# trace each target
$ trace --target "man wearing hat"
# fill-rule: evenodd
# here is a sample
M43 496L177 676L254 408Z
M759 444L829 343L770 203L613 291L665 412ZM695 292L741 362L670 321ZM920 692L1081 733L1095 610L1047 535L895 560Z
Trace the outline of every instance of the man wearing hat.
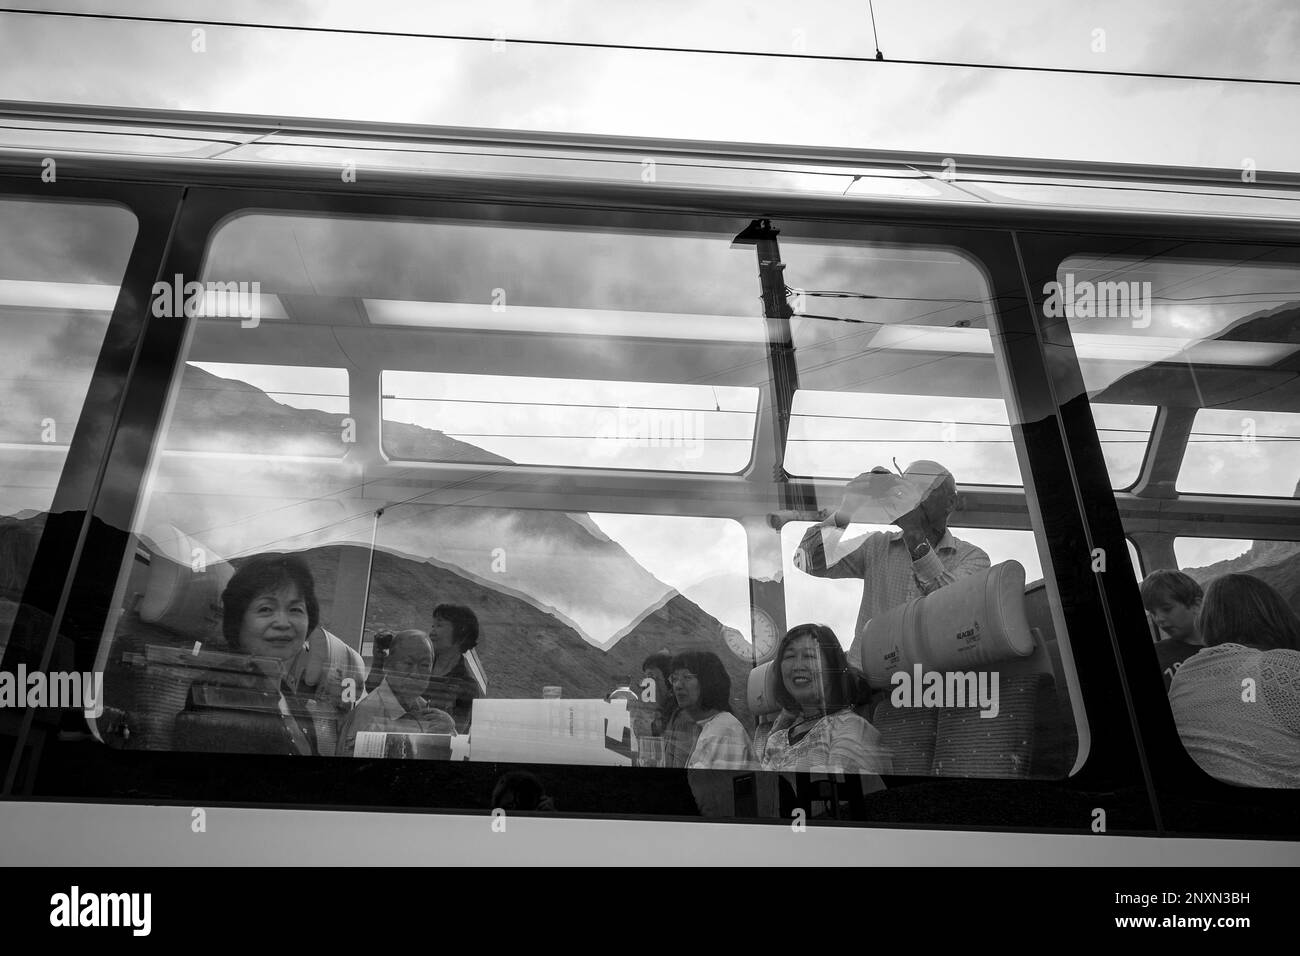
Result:
M957 501L955 478L945 467L929 459L913 462L901 477L880 466L849 481L839 508L806 532L794 556L795 567L813 576L832 578L861 578L865 583L855 631L855 641L870 618L990 566L990 558L981 548L954 537L946 526ZM876 532L843 546L843 532L851 520L895 524L897 532Z

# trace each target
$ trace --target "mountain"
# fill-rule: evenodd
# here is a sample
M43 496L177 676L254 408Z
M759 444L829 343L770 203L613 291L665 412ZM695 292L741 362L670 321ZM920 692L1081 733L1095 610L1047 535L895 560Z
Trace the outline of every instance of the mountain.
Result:
M544 685L559 685L565 698L603 698L624 676L639 680L642 660L657 650L708 650L720 656L732 680L732 703L742 720L749 720L744 694L749 667L726 648L721 623L688 599L678 594L646 613L617 643L605 651L592 646L572 627L520 597L447 568L395 554L375 552L365 622L366 633L417 627L425 630L437 603L460 604L472 608L479 620L481 636L478 651L488 676L490 696L504 698L538 698ZM327 546L302 552L318 582L335 580L350 546ZM328 628L334 610L332 594L324 587L320 588L321 618Z
M647 570L584 513L385 501L359 497L366 476L346 459L345 415L285 405L254 386L188 365L164 446L173 451L229 453L268 457L241 465L257 487L246 487L242 478L212 483L212 458L173 456L141 522L147 530L167 523L182 529L213 555L240 564L241 557L261 551L293 550L306 557L317 581L322 621L328 628L334 619L360 622L360 608L335 608L336 601L365 602L364 632L428 627L434 605L465 604L478 615L482 635L479 649L493 697L537 698L545 685L559 685L565 697L605 697L625 675L639 682L643 657L660 649L708 648L725 661L741 713L748 667L728 650L719 620ZM391 457L508 465L508 460L429 428L385 421L385 450ZM12 561L0 560L4 598L17 598L44 516L0 520L0 548ZM428 486L400 474L383 482L410 483L413 494ZM288 454L334 460L315 465L285 459Z
M692 651L711 651L720 658L731 679L731 704L738 718L749 727L752 723L746 700L747 680L752 666L736 656L726 645L723 625L683 595L674 594L671 598L649 611L607 651L608 658L619 674L640 675L642 662L650 655L665 648L673 652Z
M477 649L488 676L490 696L505 698L539 698L544 685L559 685L565 697L582 698L604 697L613 687L614 677L605 654L593 647L571 627L517 597L428 562L378 551L374 555L365 621L366 633L415 627L427 630L434 606L445 603L469 606L479 619L481 639ZM333 581L349 546L327 546L303 552L318 581ZM334 611L332 596L322 587L321 618L327 627Z
M673 590L648 571L585 515L539 510L466 507L440 500L435 506L417 499L428 484L400 473L378 477L395 501L357 498L367 479L361 468L345 459L345 415L284 405L250 385L187 365L165 446L173 450L316 456L336 459L320 467L309 494L292 476L270 492L291 500L268 506L265 491L262 497L160 496L151 505L146 527L167 522L199 536L216 554L235 555L262 549L304 549L342 541L370 544L372 536L378 549L432 561L526 596L536 607L553 610L597 648ZM425 427L387 421L383 423L385 452L392 458L499 465L512 464L507 459ZM168 466L179 473L188 468L200 484L211 467L207 459L173 459ZM481 493L467 487L461 500L469 503ZM284 465L287 475L301 473L302 465ZM365 509L385 509L376 522ZM270 458L267 472L282 467ZM454 482L446 491L460 493Z
M1261 541L1254 542L1248 551L1236 557L1199 568L1181 569L1204 587L1215 578L1230 573L1248 573L1268 583L1282 594L1296 613L1300 615L1300 542L1290 541Z
M164 446L167 450L223 452L238 451L245 454L294 455L340 458L347 449L345 415L283 404L246 382L221 377L187 363L182 376L181 387ZM510 460L436 431L404 423L384 421L384 448L392 458L435 459L440 461L509 464Z

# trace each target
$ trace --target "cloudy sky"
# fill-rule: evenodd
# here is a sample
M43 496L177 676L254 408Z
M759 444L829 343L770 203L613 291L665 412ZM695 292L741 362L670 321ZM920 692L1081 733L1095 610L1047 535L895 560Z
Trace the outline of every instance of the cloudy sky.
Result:
M208 27L199 54L190 26L0 15L0 87L8 98L490 127L1144 162L1237 168L1248 157L1261 169L1300 169L1300 144L1295 133L1296 89L1286 87L735 56L607 50ZM1300 9L1288 0L1225 4L1217 0L1104 0L1083 4L1059 0L877 0L874 13L885 58L1300 80ZM484 0L431 4L391 0L264 3L250 0L195 0L185 3L64 0L57 4L16 1L12 6L452 35L835 56L872 56L875 48L866 4L841 0L806 0L798 4L727 0L662 0L654 2Z
M510 42L528 39L869 58L875 49L867 8L859 2L671 2L279 3L122 3L64 0L57 9L500 38L506 42L380 37L0 14L0 88L9 99L462 126L1093 160L1300 171L1297 89L1279 86L1050 74L689 52L601 50ZM301 221L226 236L231 276L263 279L269 293L357 298L374 322L397 302L452 304L463 326L506 269L514 307L556 321L563 309L618 309L752 321L753 263L714 238L632 241L624 258L605 236L513 234L543 277L605 249L607 268L568 279L565 299L549 300L554 284L533 289L498 229L476 249L467 226L388 224L348 242L344 230ZM514 392L485 377L457 373L464 363L394 372L385 379L386 417L441 429L515 460L591 466L663 467L737 472L735 436L751 430L756 376L710 377L717 387L698 385L725 356L702 346L675 378L653 377L654 363L612 345L600 356L611 375L517 381ZM978 0L876 0L878 40L887 60L913 59L1300 80L1300 9L1287 0L1231 6L1206 0L1076 3ZM928 454L947 459L966 481L1018 483L1019 466L1005 440L1007 416L989 357L975 351L946 360L933 396L908 395L886 350L863 372L864 341L816 319L796 321L803 384L790 467L799 472L843 478L876 463ZM692 595L723 621L747 631L743 577L720 587L714 569L744 541L705 520L675 522L603 515L593 519L658 578ZM815 288L863 288L972 301L973 334L980 334L983 282L957 256L850 255L792 237L783 245L793 283ZM1240 429L1241 413L1197 423L1207 440L1194 449L1213 492L1246 474L1281 474L1262 446L1221 448L1211 439ZM620 405L663 405L685 441L668 446L518 438L538 432L618 437ZM786 568L792 616L852 622L860 587L812 582ZM272 391L320 390L334 397L279 400L339 411L338 366L320 360L322 385L292 373L231 375ZM1195 313L1163 306L1149 335L1207 335L1250 309ZM413 229L461 260L443 271L404 269L392 250L409 246ZM1016 557L1037 577L1039 558L1027 534L974 532L995 558ZM659 246L698 265L664 297L645 256ZM933 325L913 303L872 303L870 315L884 323ZM1147 426L1151 409L1134 405L1097 410L1101 423L1118 429ZM619 627L618 615L605 609L581 619L597 641ZM1136 448L1107 446L1113 476L1133 470ZM1290 417L1257 417L1260 434L1295 434ZM1187 276L1170 273L1155 279L1185 295L1203 291ZM808 307L852 317L860 302ZM954 445L942 435L948 420L965 421ZM476 400L530 397L504 410ZM393 323L437 324L410 311ZM1275 289L1298 288L1290 274L1276 277ZM859 402L833 394L847 389L870 395ZM560 409L560 405L600 404L597 412ZM1241 275L1253 289L1273 277ZM538 392L558 405L538 409Z

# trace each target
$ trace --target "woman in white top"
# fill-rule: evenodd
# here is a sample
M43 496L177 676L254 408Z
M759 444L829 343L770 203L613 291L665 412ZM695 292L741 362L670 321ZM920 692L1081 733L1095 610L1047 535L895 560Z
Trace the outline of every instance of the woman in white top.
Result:
M1242 786L1300 788L1300 621L1280 593L1258 578L1245 574L1227 574L1213 581L1205 590L1196 625L1207 646L1185 661L1175 674L1169 691L1171 709L1184 747L1201 768L1218 780Z
M892 772L892 759L878 731L869 722L853 711L854 687L843 649L833 631L824 625L808 624L792 628L779 643L774 659L781 672L775 695L784 708L774 723L755 740L755 750L762 770L806 772L887 774Z
M670 664L669 685L676 699L680 718L697 726L699 731L685 768L695 770L741 770L753 765L753 755L749 738L743 726L730 710L730 678L719 658L710 651L677 653Z

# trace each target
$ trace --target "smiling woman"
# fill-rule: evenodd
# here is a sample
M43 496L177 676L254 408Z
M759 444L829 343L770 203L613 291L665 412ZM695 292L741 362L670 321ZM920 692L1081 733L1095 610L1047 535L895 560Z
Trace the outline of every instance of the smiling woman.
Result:
M267 658L276 663L280 681L280 704L277 709L293 751L303 754L333 754L338 736L338 722L348 713L350 703L340 691L343 679L333 673L351 665L353 688L360 694L356 678L363 673L359 659L334 636L317 628L320 614L312 572L302 559L294 555L263 555L247 560L233 576L222 595L223 632L230 647L253 658ZM237 741L223 745L223 749L240 749Z
M856 701L856 684L836 634L824 626L809 624L792 628L779 643L775 658L780 670L775 696L782 706L782 712L754 744L763 770L825 773L886 774L893 771L891 755L878 731L851 708ZM883 787L878 777L866 787L867 791Z

